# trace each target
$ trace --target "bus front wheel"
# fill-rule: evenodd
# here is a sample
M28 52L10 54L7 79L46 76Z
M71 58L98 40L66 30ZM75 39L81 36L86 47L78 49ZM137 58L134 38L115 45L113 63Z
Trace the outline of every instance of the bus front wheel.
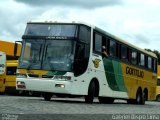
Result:
M92 81L89 86L88 93L89 94L85 96L85 102L88 103L93 103L94 98L95 94L95 83L96 82Z
M50 101L53 95L54 94L46 92L44 93L43 94L44 100L46 101Z

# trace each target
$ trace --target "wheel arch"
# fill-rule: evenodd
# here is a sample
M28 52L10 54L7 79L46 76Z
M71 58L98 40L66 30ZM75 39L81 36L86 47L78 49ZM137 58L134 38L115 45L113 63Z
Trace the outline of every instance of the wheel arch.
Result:
M140 86L137 88L136 97L139 92L142 96L142 87Z

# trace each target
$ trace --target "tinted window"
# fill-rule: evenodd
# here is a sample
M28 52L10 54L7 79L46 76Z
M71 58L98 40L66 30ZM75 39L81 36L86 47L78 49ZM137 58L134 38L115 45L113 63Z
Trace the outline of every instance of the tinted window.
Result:
M155 59L153 59L153 71L156 72L157 72L157 60Z
M103 36L102 39L102 46L106 46L105 47L108 54L108 39L107 38Z
M127 61L128 59L128 50L127 46L123 45L121 45L121 59Z
M112 40L110 40L110 54L109 52L110 56L116 56L116 42Z
M132 50L131 55L131 60L132 64L137 64L137 51L136 50Z
M148 68L151 69L152 67L152 61L151 57L148 57Z
M84 41L86 43L90 43L90 39L91 35L90 33L90 29L88 29L88 28L84 26L80 26L79 35L79 37L80 41Z
M101 52L102 46L102 36L98 34L95 34L95 51Z
M145 56L145 67L148 68L148 56Z
M145 60L144 54L140 54L140 66L144 66L145 65L145 61L144 58Z

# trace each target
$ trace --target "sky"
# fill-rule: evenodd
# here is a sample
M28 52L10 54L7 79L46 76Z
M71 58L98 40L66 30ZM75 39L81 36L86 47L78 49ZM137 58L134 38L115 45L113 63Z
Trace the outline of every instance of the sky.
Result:
M79 21L95 25L96 26L118 37L143 49L145 48L153 50L157 50L160 51L160 0L90 0L92 1L86 0L0 0L0 40L10 41L12 42L16 41L20 41L24 32L27 22L33 20L54 20L52 21L64 20Z

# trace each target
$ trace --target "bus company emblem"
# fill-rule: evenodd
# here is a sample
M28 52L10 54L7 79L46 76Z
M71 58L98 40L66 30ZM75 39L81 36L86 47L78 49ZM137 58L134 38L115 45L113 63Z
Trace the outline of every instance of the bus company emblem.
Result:
M99 64L101 60L96 58L94 61L93 59L94 67L97 68L99 67Z

